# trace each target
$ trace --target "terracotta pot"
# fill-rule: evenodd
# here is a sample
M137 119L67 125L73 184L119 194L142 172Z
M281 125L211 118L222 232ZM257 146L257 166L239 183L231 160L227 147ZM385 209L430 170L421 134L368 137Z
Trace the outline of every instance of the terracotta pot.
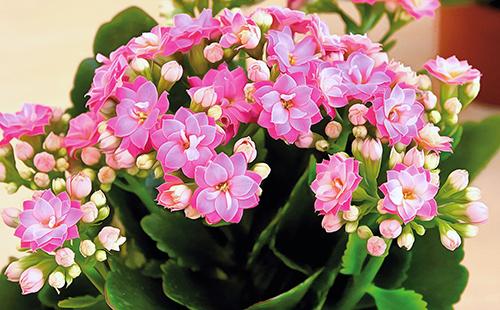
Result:
M500 105L500 9L491 6L479 5L467 5L465 6L443 6L440 13L439 54L444 57L455 55L460 59L467 59L469 63L480 70L483 75L481 81L481 90L478 100L485 103Z

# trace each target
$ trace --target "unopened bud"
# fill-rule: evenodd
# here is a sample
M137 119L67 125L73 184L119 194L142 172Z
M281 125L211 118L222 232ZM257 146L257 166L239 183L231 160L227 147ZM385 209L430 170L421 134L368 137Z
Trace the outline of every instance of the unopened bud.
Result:
M60 266L64 267L68 267L72 266L75 262L75 254L71 249L67 248L59 248L55 253L55 257L56 263Z
M148 61L146 59L140 58L136 58L131 61L130 65L133 70L139 74L141 74L150 69L150 65Z
M481 191L479 188L475 187L467 187L465 190L465 196L466 200L471 202L478 201L481 199Z
M164 80L168 82L172 83L176 82L180 80L183 74L183 69L181 65L175 61L169 61L162 66L161 70L161 74Z
M159 179L163 177L164 176L164 172L161 166L156 166L158 167L155 167L153 171L154 177L155 179Z
M384 238L389 239L394 239L398 237L402 232L402 228L401 224L398 220L392 219L387 219L389 220L385 220L380 223L379 228L380 233Z
M422 104L424 105L425 109L429 111L435 109L435 108L437 104L437 96L431 91L425 91L422 96Z
M116 178L116 174L115 170L108 166L105 166L101 168L98 173L98 177L99 181L103 184L110 184L114 182Z
M364 139L367 135L367 128L364 126L357 126L353 127L352 131L355 138Z
M426 155L425 154L425 159L424 168L429 170L433 170L437 168L439 164L440 160L440 156L435 152L431 152Z
M47 151L50 152L54 152L58 151L61 147L63 142L63 138L57 135L52 132L50 132L48 136L46 138L43 144L43 148Z
M95 254L96 252L96 245L90 240L85 240L81 241L79 249L81 254L85 257L89 257Z
M316 141L315 146L316 150L321 151L319 152L324 152L328 150L329 146L329 142L323 139L321 140Z
M368 226L364 225L357 227L357 234L360 239L366 240L373 236L373 234L371 230Z
M331 121L326 125L325 129L325 133L329 138L333 139L337 139L340 135L342 131L342 126L339 122L335 121Z
M356 232L357 228L359 224L359 222L355 221L353 222L346 222L345 227L345 231L350 234Z
M107 255L105 251L103 250L99 250L95 252L95 257L97 261L102 262L106 260L107 259Z
M327 213L323 218L321 223L323 228L328 233L330 233L338 231L344 224L345 223L340 215L340 214Z
M465 189L468 185L469 181L469 175L468 171L460 169L456 170L455 170L448 176L447 183L456 191L461 191Z
M427 90L431 89L432 85L432 84L431 80L429 76L425 74L420 74L422 75L418 75L418 88L422 90Z
M34 172L34 170L26 166L22 165L21 164L18 168L18 172L20 177L25 180L31 180L33 176Z
M271 171L271 169L268 164L264 163L258 163L253 166L252 171L258 174L263 180L267 178L269 175Z
M222 46L218 43L214 42L205 47L203 52L205 59L212 63L215 63L223 59L224 55L224 51Z
M269 29L273 22L273 17L263 9L258 9L253 13L251 17L255 24L262 28L264 32L268 29Z
M64 158L60 158L56 160L56 170L60 172L64 172L64 171L68 170L69 166L69 165L68 161Z
M252 58L248 58L247 63L247 67L248 77L251 81L255 82L266 81L270 79L270 72L269 68L265 62L260 60L255 60Z
M370 255L375 256L382 256L385 252L387 248L387 244L386 244L385 240L377 236L373 236L368 239L367 244L367 250Z
M409 226L405 226L405 229L403 229L403 233L398 237L397 242L398 246L405 249L409 251L413 246L415 239L413 232L410 228Z
M65 275L60 271L56 271L52 273L51 273L48 278L48 284L52 287L56 289L60 289L63 288L66 283L65 279Z
M52 180L52 189L55 194L58 194L62 192L66 191L66 183L64 179L60 178L55 178L57 179Z
M139 169L148 170L152 168L156 161L155 155L152 153L147 153L149 154L144 154L137 157L136 164Z
M68 268L67 273L70 276L68 277L74 278L72 279L79 277L81 273L81 269L77 264L73 264L72 266Z
M458 232L461 237L466 238L473 238L477 236L479 232L479 227L475 225L464 223L460 223L456 224L453 224L452 227Z
M47 188L50 184L50 179L47 173L39 172L34 175L34 183L40 188Z
M1 210L1 215L4 223L8 226L12 228L16 228L19 224L19 215L22 211L16 208L6 208Z
M425 160L424 152L420 150L419 151L417 147L412 147L405 155L403 161L404 164L409 167L411 166L415 166L419 168L424 166Z
M95 204L91 201L89 201L81 206L81 210L83 213L82 221L85 223L92 223L96 220L98 216L98 212L99 212Z
M34 154L34 150L32 146L28 143L23 141L19 141L15 146L14 148L16 157L22 161L25 161L30 159L33 158ZM4 147L2 147L2 150L11 150Z
M19 187L16 183L10 182L12 183L9 183L5 185L5 189L8 194L12 194L16 193Z
M215 88L212 86L208 86L206 87L202 87L196 90L192 96L192 100L197 104L201 105L204 108L208 108L216 104L217 100L217 93L215 92Z
M388 165L390 169L391 169L396 165L403 162L404 156L406 154L398 152L394 147L392 148L391 148Z
M249 163L253 161L254 161L257 155L257 152L255 144L253 140L249 137L245 137L240 139L234 144L233 151L235 153L243 153L248 164Z
M451 251L453 251L458 248L461 244L461 238L459 234L448 224L442 221L441 220L438 224L439 226L440 238L442 245L446 248Z
M106 205L107 201L105 194L100 190L98 191L97 191L92 194L90 199L98 208L103 206Z
M350 206L350 209L346 211L343 211L342 216L344 220L349 222L353 222L357 220L359 216L359 208L355 206Z
M448 99L447 99L444 104L444 108L448 114L449 113L451 115L455 115L459 113L461 111L462 107L462 105L458 99L459 98L453 97Z
M440 112L436 110L433 110L428 113L428 118L429 122L434 123L432 124L437 124L441 121L442 117Z
M471 202L467 204L465 210L465 214L469 222L472 223L478 224L486 222L489 216L489 209L484 203L475 201L476 202Z
M110 212L110 208L108 206L104 206L99 209L98 214L96 220L97 221L101 221L105 219L109 216Z
M89 166L93 166L100 162L101 155L101 151L98 149L94 147L87 147L82 149L81 157L83 162L87 165Z

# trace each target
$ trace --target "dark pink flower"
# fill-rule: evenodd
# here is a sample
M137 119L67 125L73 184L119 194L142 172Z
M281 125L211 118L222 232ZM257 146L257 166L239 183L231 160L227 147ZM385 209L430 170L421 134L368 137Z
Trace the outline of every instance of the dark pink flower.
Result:
M63 143L72 157L76 151L96 144L98 140L99 136L98 130L98 126L100 122L100 117L95 114L91 112L80 114L80 115L70 120L68 132L65 138Z
M15 138L20 138L23 136L33 136L40 135L45 133L45 127L50 123L52 116L52 109L43 105L33 104L24 104L21 111L14 113L16 114L4 113L0 113L0 127L3 131L3 138L0 142L0 145L6 144Z

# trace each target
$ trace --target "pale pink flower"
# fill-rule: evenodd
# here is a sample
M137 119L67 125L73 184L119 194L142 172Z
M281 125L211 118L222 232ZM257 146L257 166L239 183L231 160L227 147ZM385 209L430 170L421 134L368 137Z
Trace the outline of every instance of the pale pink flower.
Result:
M28 143L23 141L19 141L15 144L14 149L16 157L22 161L24 161L28 160L32 158L34 154L34 150L32 146Z
M71 267L75 262L75 253L69 248L59 248L55 253L55 259L57 264L63 267Z
M377 236L373 236L368 239L367 244L367 250L370 255L375 256L382 256L385 252L387 248L387 245L385 241L381 238Z
M360 52L355 52L349 56L348 59L344 62L339 63L338 66L342 71L345 87L347 87L347 95L349 99L358 99L364 101L370 100L376 92L380 91L390 83L391 79L385 72L385 66L377 66L374 60L365 54Z
M123 169L127 169L132 167L135 166L136 161L136 157L133 156L128 150L124 149L118 149L111 153L106 153L106 164L112 168L116 170Z
M324 160L320 163L316 165L316 179L311 183L311 188L314 193L316 198L314 206L316 211L320 212L320 214L325 214L329 213L338 214L338 211L345 211L350 210L352 195L362 179L359 174L359 162L352 158L346 158L340 155L336 154L329 156L329 160Z
M224 55L224 51L222 45L216 42L213 42L204 48L204 56L209 62L214 63L215 63L223 59Z
M359 126L359 125L363 125L367 122L366 116L368 112L368 108L366 105L362 104L353 104L349 109L348 117L350 122L354 125Z
M19 216L21 212L22 211L16 208L4 208L6 209L2 209L1 214L2 219L5 224L6 225L12 228L16 228L19 224Z
M440 4L439 0L398 0L399 3L403 8L408 13L417 20L425 16L434 17L435 11L439 8Z
M266 81L270 79L270 72L269 68L265 62L260 60L255 60L252 58L248 58L247 63L248 78L252 81L255 82Z
M127 45L128 47L136 57L151 59L160 52L164 42L168 39L169 35L169 27L156 26L149 32L144 32L141 36L131 39Z
M166 173L175 171L181 169L186 176L190 177L194 176L195 167L206 164L215 154L214 149L221 143L223 136L216 126L215 121L204 113L193 113L189 110L184 108L180 108L173 117L168 115L163 121L161 128L155 132L152 136L153 145L157 151L157 158Z
M111 251L111 250L116 251L120 251L119 247L125 243L126 239L126 238L120 235L120 229L113 227L109 226L105 226L98 234L98 239L101 244L106 250Z
M244 209L252 208L257 206L259 201L258 191L262 179L257 173L247 170L247 162L243 154L237 153L230 157L224 153L220 153L208 162L206 166L197 166L195 174L195 182L199 186L194 193L192 198L193 206L210 224L215 224L222 220L233 223L237 223L241 220Z
M389 219L382 221L379 226L379 229L380 233L384 238L389 239L394 239L398 237L401 233L402 231L402 227L399 221L394 219Z
M259 88L255 93L255 101L263 108L258 119L258 124L267 129L270 135L275 139L282 139L290 143L294 143L298 138L300 134L308 133L312 125L318 123L321 119L320 111L313 98L313 89L305 84L304 77L300 74L290 75L284 74L279 76L275 83L272 86L267 84Z
M0 128L3 132L3 138L0 142L0 145L10 142L13 138L20 138L24 136L35 136L45 133L45 127L50 123L52 116L52 109L43 105L33 104L24 104L21 111L14 113L16 114L4 113L0 113Z
M34 156L34 161L33 161L35 166L39 171L47 173L53 170L56 164L55 159L53 155L46 152L42 152L37 154Z
M66 185L67 191L69 195L72 199L79 200L83 199L89 195L92 189L92 183L89 176L81 172L78 173L67 177L66 181Z
M192 190L179 178L175 176L166 174L164 178L165 182L157 188L158 192L157 200L159 204L172 211L177 211L186 209L191 204Z
M416 137L423 124L422 115L425 108L416 101L416 93L414 89L410 88L401 88L398 83L392 90L387 89L384 95L378 97L373 100L373 105L368 112L367 117L370 122L377 127L383 137L389 139L390 146L400 142L407 145Z
M68 133L64 139L64 146L68 149L69 154L73 156L76 151L86 147L94 145L98 140L99 136L98 129L98 125L100 121L100 117L93 113L89 112L88 113L84 113L70 120Z
M382 205L382 209L387 212L392 214L396 214L406 223L412 221L417 215L425 218L433 218L437 213L437 205L434 199L439 187L431 183L431 177L429 171L421 167L412 166L408 167L402 164L397 164L393 169L387 172L387 182L381 185L380 188L384 195Z
M318 85L326 101L325 107L329 114L333 116L335 115L335 110L331 108L345 107L348 103L346 93L348 89L345 86L343 82L343 75L341 70L335 67L325 66L320 66L318 70L319 71L318 78Z
M403 163L407 166L411 166L413 165L417 167L423 167L425 162L425 155L423 151L417 149L419 148L415 147L414 147L407 151L403 159Z
M79 237L78 230L76 225L83 215L80 209L80 203L77 201L71 201L69 196L65 191L56 196L49 190L45 190L39 194L39 196L30 200L26 200L23 205L23 212L19 215L20 223L15 232L15 236L21 238L21 247L33 250L41 249L46 252L51 252L62 245L67 240L71 240Z
M471 82L479 78L481 74L479 70L475 69L465 60L462 61L458 60L456 56L452 56L448 58L443 58L437 55L436 59L432 59L428 61L424 64L424 68L433 76L445 83L449 84L460 85Z
M255 48L259 43L261 36L261 30L252 19L247 18L240 12L233 12L228 9L224 9L222 13L219 14L219 18L221 22L221 28L222 36L220 40L221 47L230 48L235 46L238 49L242 48L249 49Z
M122 138L121 147L128 150L132 154L136 154L149 151L151 143L150 134L157 129L159 118L168 110L169 104L166 92L163 92L159 98L156 86L151 82L142 77L138 77L133 84L127 84L117 90L117 96L119 103L116 108L117 116L112 118L107 123L117 137Z
M20 286L22 290L22 295L25 295L38 292L43 286L45 281L45 277L43 273L39 268L35 267L30 267L23 272L20 276L19 281Z
M442 152L440 151L448 152L452 151L452 147L451 143L453 139L447 136L440 136L439 134L440 128L430 123L427 123L418 133L417 137L415 139L419 146L428 151Z

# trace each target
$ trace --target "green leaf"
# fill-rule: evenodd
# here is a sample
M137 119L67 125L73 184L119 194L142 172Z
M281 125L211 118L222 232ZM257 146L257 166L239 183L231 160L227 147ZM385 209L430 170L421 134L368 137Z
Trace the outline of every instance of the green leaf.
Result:
M85 308L93 306L104 300L102 295L96 296L98 297L87 295L84 296L72 297L58 302L58 307L63 308L77 309L81 308Z
M465 267L459 263L463 260L464 253L462 247L454 251L450 251L446 249L441 245L439 235L437 229L428 229L426 233L423 237L417 237L412 252L412 263L408 273L408 279L402 284L405 288L414 290L418 293L422 294L428 304L428 308L439 310L452 309L453 304L459 301L460 297L466 286L468 278L468 273Z
M139 36L144 32L150 31L157 23L154 19L141 9L137 7L130 7L119 13L109 22L102 25L98 30L95 36L93 50L96 55L99 53L108 56L112 51L125 44L133 37Z
M395 289L401 287L403 283L408 277L407 272L411 265L412 261L412 251L408 251L400 248L394 243L392 243L392 246L388 252L388 256L386 257L382 266L378 273L376 278L374 282L378 287L388 289Z
M8 281L3 272L0 276L0 291L1 309L41 309L42 307L41 303L37 298L36 294L24 295L26 296L21 295L21 290L19 285L20 284Z
M71 285L69 287L62 289L59 293L53 288L46 284L38 293L38 298L43 305L52 308L56 308L59 302L73 296L79 296L84 295L95 296L100 295L98 291L86 277L82 275L82 276L75 278ZM105 304L100 309L108 309Z
M203 225L201 221L194 221L185 217L184 214L165 212L158 213L147 216L140 222L143 229L151 238L157 242L157 248L166 253L172 258L176 259L180 266L195 268L200 268L201 266L228 265L232 263L229 253L217 243L210 233L210 228Z
M112 266L112 270L106 279L105 291L108 304L114 309L126 310L147 309L175 309L179 308L173 302L166 298L162 292L160 282L142 275L138 272L127 268L115 261Z
M380 288L375 286L371 286L368 290L368 293L374 298L377 308L383 310L398 310L402 309L409 310L423 310L427 309L427 303L422 299L422 295L410 290L401 289L393 290L389 290Z
M166 296L178 303L190 309L201 309L205 310L218 309L237 309L239 302L239 294L236 283L210 278L198 272L194 272L188 269L178 266L174 261L170 260L162 266L163 276L163 291Z
M342 269L339 271L343 274L348 275L356 275L360 273L365 259L367 255L366 246L366 240L360 239L355 232L351 234L349 234L349 238L347 244L346 249L342 258Z
M71 91L70 96L73 105L68 111L69 114L74 117L82 113L86 112L86 105L88 98L85 97L85 95L89 90L91 86L94 75L95 70L99 67L99 63L95 59L91 58L86 58L79 64L73 83L73 87Z
M447 177L454 169L465 169L469 171L471 181L485 168L488 163L498 151L500 147L500 115L496 115L479 122L468 122L463 125L463 131L461 141L454 151L453 155L440 165L441 172L440 174L442 178Z
M320 270L307 278L306 280L293 288L277 296L267 300L260 302L249 307L248 310L265 310L278 309L282 310L289 309L295 309L296 307L306 294L313 283L322 271Z

